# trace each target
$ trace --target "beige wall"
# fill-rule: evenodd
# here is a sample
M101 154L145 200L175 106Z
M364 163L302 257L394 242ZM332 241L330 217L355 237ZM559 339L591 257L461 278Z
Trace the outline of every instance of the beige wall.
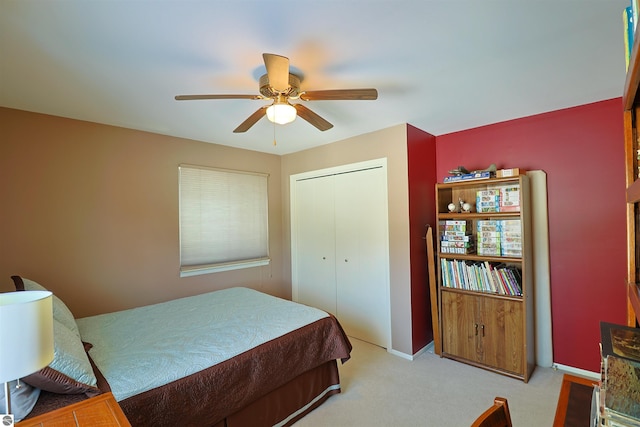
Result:
M278 156L120 128L8 109L0 107L0 246L0 291L13 290L9 276L18 274L40 282L61 297L78 317L137 306L237 285L248 286L282 297L291 297L290 281L283 280L282 235L281 160ZM270 266L179 279L178 168L179 163L187 163L269 173L269 231L272 262Z
M273 155L127 129L4 108L0 108L0 198L2 202L0 214L0 292L13 290L10 276L18 274L32 279L51 289L68 304L76 317L108 312L234 286L247 286L286 298L291 298L289 178L292 174L385 157L388 163L388 178L392 349L411 355L411 340L406 125L401 125L309 150L280 157ZM269 173L269 225L271 265L179 279L178 164L185 163Z
M284 248L284 279L291 285L291 249L289 189L289 177L294 174L380 158L387 157L388 185L391 304L391 315L392 349L408 355L412 354L411 308L408 193L407 138L406 123L389 128L312 149L282 156L282 180Z

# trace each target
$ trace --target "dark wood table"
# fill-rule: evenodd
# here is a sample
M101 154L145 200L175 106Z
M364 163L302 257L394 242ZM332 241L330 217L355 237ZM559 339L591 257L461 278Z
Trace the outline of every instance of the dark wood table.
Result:
M553 427L585 427L590 426L591 408L593 389L599 382L596 380L565 374L562 383L555 416Z

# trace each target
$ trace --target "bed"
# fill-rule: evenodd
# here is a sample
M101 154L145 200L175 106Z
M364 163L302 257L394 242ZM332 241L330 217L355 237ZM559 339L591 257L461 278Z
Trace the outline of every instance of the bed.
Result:
M340 391L337 360L345 362L350 358L351 345L337 319L332 315L317 309L268 295L248 288L237 287L133 309L76 319L60 299L54 293L54 361L40 372L22 379L38 396L26 419L110 390L133 426L214 426L218 427L290 425ZM43 290L44 286L25 278L12 276L17 290Z

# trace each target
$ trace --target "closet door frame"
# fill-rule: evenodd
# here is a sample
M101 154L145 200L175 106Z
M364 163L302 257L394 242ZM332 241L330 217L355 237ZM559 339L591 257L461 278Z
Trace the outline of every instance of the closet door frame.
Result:
M385 240L384 244L385 252L384 256L385 260L386 271L384 280L385 284L385 302L386 306L385 321L387 326L386 349L391 350L391 313L390 300L391 296L390 287L390 276L389 253L388 195L387 162L386 158L371 160L322 169L295 174L290 176L290 197L291 255L292 291L292 297L293 301L298 301L299 292L297 228L298 230L297 217L296 182L300 180L318 178L334 175L342 174L376 168L381 168L384 172L384 189L387 222L384 236Z

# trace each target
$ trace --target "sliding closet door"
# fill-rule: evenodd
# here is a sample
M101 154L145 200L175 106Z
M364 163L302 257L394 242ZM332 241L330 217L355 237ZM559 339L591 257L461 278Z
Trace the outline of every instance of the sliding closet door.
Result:
M335 215L337 298L337 314L348 335L388 348L390 322L389 318L388 257L388 220L386 172L383 168L375 168L335 176Z
M294 288L294 299L298 302L319 308L336 315L335 239L334 190L334 176L320 178L306 179L297 181L295 191L296 202L294 211L296 228L293 232L293 236L296 242L296 273L294 279L297 296Z

